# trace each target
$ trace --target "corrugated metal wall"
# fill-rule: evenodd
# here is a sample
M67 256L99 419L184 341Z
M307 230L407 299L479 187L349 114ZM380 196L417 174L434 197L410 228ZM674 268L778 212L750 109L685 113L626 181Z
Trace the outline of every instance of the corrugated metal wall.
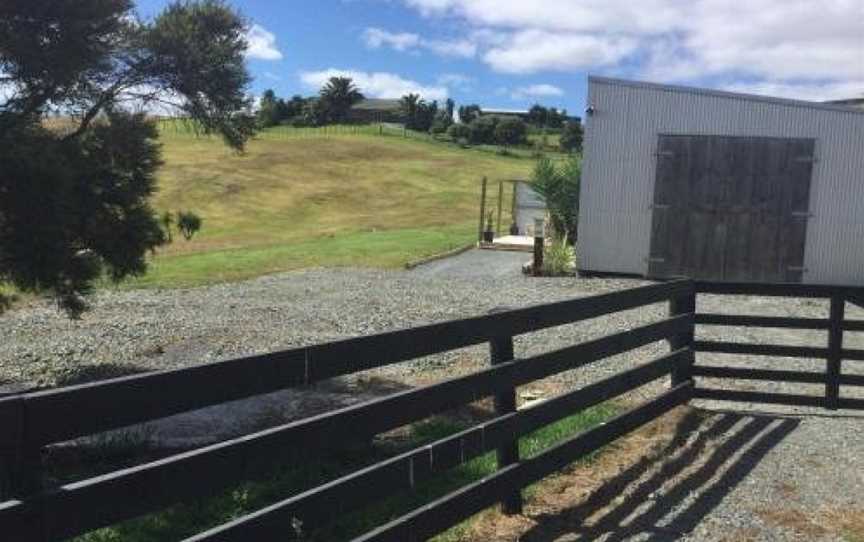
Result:
M804 282L813 283L864 284L864 114L816 105L722 93L590 77L588 103L595 108L594 114L585 118L586 129L579 230L579 265L582 270L639 274L647 274L658 134L718 135L815 138L817 161L814 165L810 202L811 217L807 231Z

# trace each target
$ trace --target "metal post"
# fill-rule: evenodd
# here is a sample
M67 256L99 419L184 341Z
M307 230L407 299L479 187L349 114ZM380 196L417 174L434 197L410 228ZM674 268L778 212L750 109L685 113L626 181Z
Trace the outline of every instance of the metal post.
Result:
M691 314L695 313L696 307L696 294L694 289L684 294L669 300L669 316L673 317L685 314ZM676 351L685 348L692 348L695 334L695 326L691 326L687 331L670 337L669 342L671 351ZM678 367L672 371L672 386L674 387L692 379L692 365L693 357L691 356L690 361L687 365Z
M843 336L843 322L845 314L845 300L842 295L836 294L831 297L830 304L830 311L827 364L826 371L826 408L833 410L839 409L839 391L842 360Z
M484 224L485 212L486 192L487 186L487 178L484 176L482 179L481 197L480 206L480 215L478 237L478 242L482 243L483 241Z
M513 336L494 337L490 342L490 365L495 365L512 361L514 357ZM516 391L514 386L501 389L495 396L494 401L495 416L502 416L516 411ZM499 469L512 464L519 462L518 437L513 440L502 444L497 450L497 461ZM501 502L502 512L507 515L522 514L522 498L520 489L513 493L503 496ZM509 309L501 307L492 310L490 313L503 312Z

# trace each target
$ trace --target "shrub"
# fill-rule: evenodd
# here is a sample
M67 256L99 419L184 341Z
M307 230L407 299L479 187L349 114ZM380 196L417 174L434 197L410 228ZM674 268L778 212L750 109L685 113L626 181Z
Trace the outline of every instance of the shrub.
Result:
M177 215L177 228L188 242L200 229L202 225L202 219L197 214L188 211L184 212L180 211Z
M496 124L494 135L497 143L503 145L517 145L524 144L527 140L527 128L525 123L521 120L517 118L503 118Z
M469 126L470 130L469 140L474 144L495 144L495 130L498 123L498 119L494 117L479 117L472 121Z
M560 140L559 144L561 149L566 152L581 152L583 141L583 129L581 123L572 121L566 123L560 136Z
M575 248L569 244L566 234L563 237L553 240L549 247L544 251L544 259L542 269L544 275L549 276L559 276L572 274L575 269Z
M581 180L581 164L578 158L574 156L565 161L562 165L558 166L549 159L545 157L538 160L531 178L531 187L546 203L554 236L567 238L575 242L577 238L579 197Z
M463 139L467 141L470 137L471 131L468 125L460 123L458 123L450 126L447 130L447 135L452 139L457 142Z
M475 104L471 104L473 105L460 106L458 110L458 115L460 122L466 124L470 124L474 120L480 116L481 110L480 106Z

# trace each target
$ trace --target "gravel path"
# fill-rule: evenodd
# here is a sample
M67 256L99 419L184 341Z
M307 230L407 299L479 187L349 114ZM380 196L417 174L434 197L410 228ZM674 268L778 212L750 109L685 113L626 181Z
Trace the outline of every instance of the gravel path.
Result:
M69 321L47 301L0 316L0 385L50 386L145 370L183 366L484 313L497 306L516 307L606 292L641 285L643 281L627 279L543 279L459 271L447 272L447 264L436 264L437 271L313 270L275 275L245 282L193 289L102 292L96 300L95 309L78 321ZM841 540L841 531L823 525L842 510L864 512L864 418L850 413L832 414L816 409L720 404L702 401L696 406L711 409L701 439L711 453L687 467L702 484L657 487L651 502L672 491L669 507L635 513L637 530L617 529L610 539L751 540ZM658 304L516 338L517 357L539 353L657 320L666 314L666 306ZM487 347L477 346L372 371L368 374L385 383L414 384L475 370L487 364ZM699 311L826 317L827 302L745 297L732 299L707 296L699 300ZM724 340L823 345L826 333L705 327L697 332L699 337ZM656 344L555 378L554 387L584 385L667 351L665 344ZM820 371L824 360L755 359L700 355L700 364L721 361L728 364ZM760 384L758 388L791 393L820 393L818 385ZM793 417L744 417L717 413L717 408L741 408ZM864 348L863 333L848 333L846 347ZM864 375L864 363L847 362L843 370ZM337 392L346 401L357 400L351 385ZM849 317L864 319L864 311L849 308ZM842 390L850 396L864 397L863 389ZM641 392L651 394L666 383L661 382ZM747 383L733 384L742 390L757 387ZM546 393L545 383L538 383L539 395ZM466 258L487 257L468 252Z
M533 255L529 252L472 249L456 256L429 262L418 267L411 271L413 275L427 277L471 279L476 278L512 279L521 276L523 264L532 260Z
M492 276L456 277L427 275L423 272L364 270L313 270L269 276L246 282L183 290L149 290L100 292L92 309L79 321L69 320L47 301L0 316L0 380L25 385L50 386L142 370L169 368L300 346L427 323L481 314L501 305L516 307L589 295L644 283L632 280L533 279L517 275L503 279ZM523 354L568 345L584 337L602 335L614 326L627 326L662 317L666 308L659 305L637 313L626 313L581 324L575 336L571 325L523 337L517 344ZM390 367L389 374L402 375L474 356L485 357L486 347L476 347Z

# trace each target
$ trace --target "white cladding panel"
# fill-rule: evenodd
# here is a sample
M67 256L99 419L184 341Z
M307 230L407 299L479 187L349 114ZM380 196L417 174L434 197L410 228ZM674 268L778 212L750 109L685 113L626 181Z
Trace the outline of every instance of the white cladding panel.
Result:
M816 104L590 77L588 103L594 107L594 115L587 115L579 230L579 265L582 270L639 274L647 274L651 229L657 141L659 134L816 138L816 155L811 186L810 211L813 215L807 229L804 282L821 283L864 284L864 113Z

